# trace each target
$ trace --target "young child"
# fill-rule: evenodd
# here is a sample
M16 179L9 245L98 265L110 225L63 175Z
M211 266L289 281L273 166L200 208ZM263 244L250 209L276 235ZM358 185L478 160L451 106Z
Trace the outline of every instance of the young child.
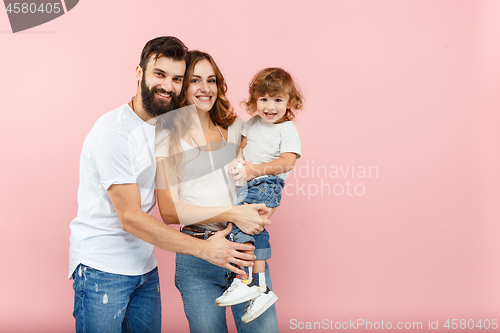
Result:
M280 68L268 68L258 72L249 84L249 99L245 103L247 111L252 115L257 114L246 123L242 132L243 137L237 157L229 166L229 173L234 175L235 182L246 184L238 190L237 206L246 203L265 203L269 210L268 217L274 213L275 208L279 206L284 182L290 172L294 167L296 159L301 157L301 147L300 138L295 126L291 121L295 116L294 112L303 109L303 97L289 73ZM251 236L244 233L234 225L228 239L240 243L251 242L255 247L256 260L253 267L244 269L249 273L244 276L237 276L229 288L216 301L217 306L230 306L250 300L242 318L243 323L248 323L254 320L275 303L278 298L266 285L265 274L265 260L271 258L271 249L267 230Z

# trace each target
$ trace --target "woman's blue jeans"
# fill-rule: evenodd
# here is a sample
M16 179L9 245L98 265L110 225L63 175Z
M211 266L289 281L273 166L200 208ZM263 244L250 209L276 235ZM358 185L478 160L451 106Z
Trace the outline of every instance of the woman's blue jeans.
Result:
M128 276L108 273L80 264L75 271L73 287L75 295L74 306L75 327L77 333L98 333L143 332L161 332L161 305L159 279L157 268L148 273L137 276Z
M222 333L227 332L226 315L226 308L215 306L215 299L222 295L225 290L229 287L234 277L234 273L224 268L211 264L204 260L188 255L176 254L176 265L175 284L181 294L184 306L184 310L189 323L191 333ZM274 305L266 311L259 317L251 323L245 324L240 320L244 313L245 302L231 307L238 332L241 333L271 333L278 332L278 327L276 309ZM272 289L272 283L268 265L266 264L266 284Z

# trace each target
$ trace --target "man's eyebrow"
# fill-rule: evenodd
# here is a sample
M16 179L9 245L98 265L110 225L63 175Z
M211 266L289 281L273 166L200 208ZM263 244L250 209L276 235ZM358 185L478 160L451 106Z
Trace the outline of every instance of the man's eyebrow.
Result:
M162 73L163 74L167 74L167 72L159 68L153 68L153 71ZM179 78L183 78L184 76L184 74L180 75L175 75L175 77Z
M163 70L159 68L153 68L153 72L154 71L160 72L165 74L166 72Z

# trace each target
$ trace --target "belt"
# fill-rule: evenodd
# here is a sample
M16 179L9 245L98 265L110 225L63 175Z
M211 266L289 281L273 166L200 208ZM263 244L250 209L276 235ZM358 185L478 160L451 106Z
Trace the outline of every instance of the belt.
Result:
M181 233L184 229L190 233L186 233L186 234L196 238L202 239L206 239L214 235L215 235L216 232L201 228L192 227L188 226L183 226L181 229Z

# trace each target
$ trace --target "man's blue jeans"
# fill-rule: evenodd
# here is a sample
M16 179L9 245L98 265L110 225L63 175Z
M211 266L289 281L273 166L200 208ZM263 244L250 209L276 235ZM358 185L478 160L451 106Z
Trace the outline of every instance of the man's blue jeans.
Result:
M74 304L74 312L76 332L81 333L157 332L161 333L161 305L159 279L157 268L148 273L137 276L128 276L108 273L80 264L75 271L73 287L75 295Z
M176 254L176 265L175 284L181 294L184 306L184 310L189 323L191 333L223 333L228 332L226 321L226 308L215 306L215 299L223 294L223 293L229 286L234 278L234 274L228 270L212 264L206 261L189 255ZM278 332L278 325L275 304L266 311L258 318L251 323L245 324L241 321L245 308L245 302L231 307L238 332L241 333L272 333ZM266 265L266 283L272 289L272 282L267 262Z

